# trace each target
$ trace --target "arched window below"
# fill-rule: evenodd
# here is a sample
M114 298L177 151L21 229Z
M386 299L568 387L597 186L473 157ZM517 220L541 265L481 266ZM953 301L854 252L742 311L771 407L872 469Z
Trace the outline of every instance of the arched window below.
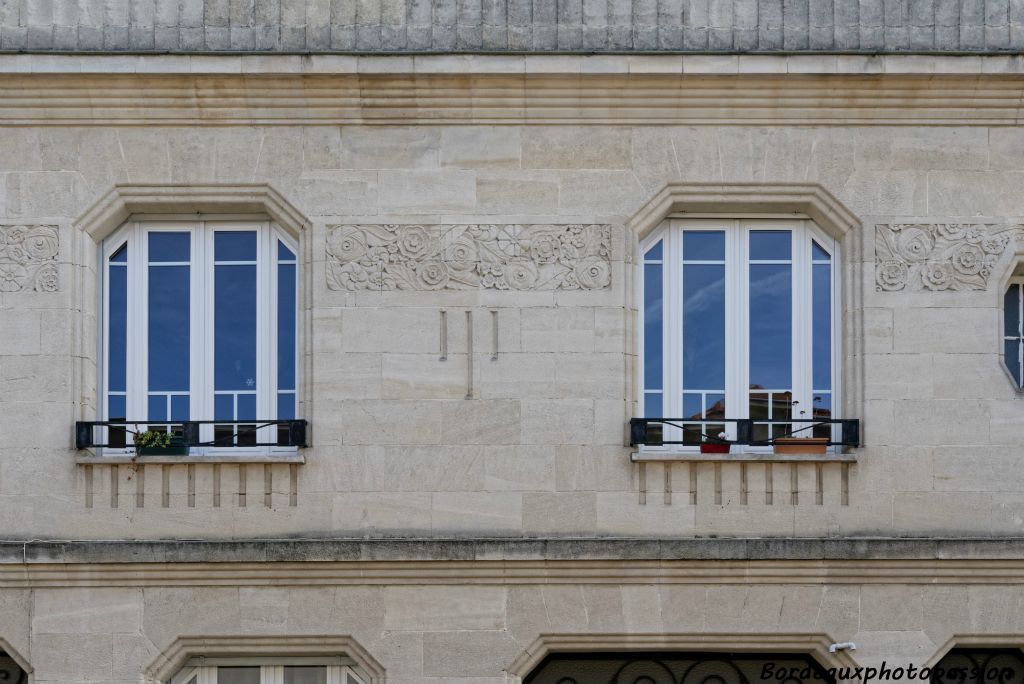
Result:
M834 684L836 680L818 663L807 654L693 653L610 653L596 654L566 653L550 655L524 680L524 684L756 684L767 681L794 684L805 681L820 684Z

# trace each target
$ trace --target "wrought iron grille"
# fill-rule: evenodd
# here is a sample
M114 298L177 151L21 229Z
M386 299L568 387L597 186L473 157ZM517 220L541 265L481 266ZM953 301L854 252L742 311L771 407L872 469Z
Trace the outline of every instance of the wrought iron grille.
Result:
M98 447L119 448L134 448L133 440L129 436L150 430L170 431L172 440L171 446L181 448L204 447L228 448L271 447L306 447L306 420L183 421L141 421L113 420L109 421L80 421L76 423L76 448L81 449ZM201 439L204 424L214 428L205 432L213 435L212 439ZM259 441L259 437L268 433L275 437L274 441Z
M631 446L656 446L669 445L698 446L702 443L729 445L772 446L777 439L789 437L816 437L828 439L826 446L860 446L860 419L733 419L721 418L711 419L669 418L632 418L630 422ZM735 425L735 439L727 439L719 436L728 425ZM677 436L681 439L665 439L666 434ZM837 439L836 430L833 426L839 426Z
M930 681L934 684L1024 684L1024 652L1019 648L1006 649L982 648L960 648L952 650L937 663L932 669Z
M766 681L784 684L794 684L807 681L819 684L835 684L835 678L808 655L798 654L676 653L633 653L577 654L555 654L548 657L524 680L524 684L760 684ZM765 678L766 667L770 667L770 677ZM785 677L778 678L778 672L785 672Z

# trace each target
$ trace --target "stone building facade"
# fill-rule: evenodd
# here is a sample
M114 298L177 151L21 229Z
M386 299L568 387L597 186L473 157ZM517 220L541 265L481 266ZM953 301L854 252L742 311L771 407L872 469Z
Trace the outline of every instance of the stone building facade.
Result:
M1024 251L1024 5L1014 0L341 0L17 0L0 4L0 587L0 672L13 682L434 683L762 681L763 667L828 670L854 668L997 664L1024 678L1024 485L1021 388ZM771 440L803 426L832 444L787 453ZM142 453L132 440L173 423L174 445ZM721 387L695 387L687 378L721 366ZM776 387L756 380L759 364L792 380ZM782 234L785 255L758 241ZM731 441L727 454L697 446Z

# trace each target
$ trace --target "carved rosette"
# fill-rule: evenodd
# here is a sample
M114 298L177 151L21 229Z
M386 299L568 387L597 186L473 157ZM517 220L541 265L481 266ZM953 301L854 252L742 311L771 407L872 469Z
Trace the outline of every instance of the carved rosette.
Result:
M876 290L881 291L940 291L985 290L994 267L1011 241L1022 235L1021 227L989 223L895 223L876 225L875 240L876 270Z
M50 225L2 225L0 229L0 292L14 292L32 290L39 292L56 292L59 288L57 257L59 250L59 237L57 227Z
M552 225L546 224L464 224L456 225L344 224L327 227L327 285L332 290L443 290L491 289L510 290L601 289L610 287L610 226L591 224Z

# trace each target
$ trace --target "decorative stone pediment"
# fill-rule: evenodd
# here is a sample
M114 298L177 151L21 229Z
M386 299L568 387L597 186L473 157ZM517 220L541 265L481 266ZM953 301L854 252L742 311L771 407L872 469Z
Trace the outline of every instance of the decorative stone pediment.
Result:
M332 290L449 290L485 289L512 290L588 290L608 288L611 283L610 252L611 228L603 224L449 224L438 225L344 224L327 227L327 285Z
M654 228L668 215L677 213L690 214L800 214L812 219L819 227L840 240L852 229L860 225L858 218L821 185L810 183L735 183L731 184L675 182L668 184L637 211L627 225L641 238Z
M268 215L274 222L297 238L311 223L270 184L205 184L201 185L183 184L117 184L77 218L74 224L98 242L120 226L133 214L259 213Z
M274 657L340 657L352 664L371 684L379 684L384 681L384 668L354 639L348 636L316 635L222 635L218 636L180 636L170 643L150 664L145 670L146 681L165 683L192 658L204 656L251 658L257 661L261 658Z

